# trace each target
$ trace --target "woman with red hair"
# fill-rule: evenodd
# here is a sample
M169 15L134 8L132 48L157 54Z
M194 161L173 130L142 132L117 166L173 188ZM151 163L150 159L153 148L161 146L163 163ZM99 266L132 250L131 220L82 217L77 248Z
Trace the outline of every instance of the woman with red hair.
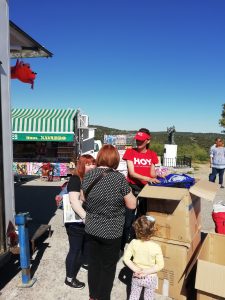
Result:
M81 181L83 180L84 174L88 172L95 167L95 159L90 155L82 155L77 162L76 168L74 174L71 176L67 186L67 190L69 194L69 199L72 207L75 212L76 221L71 223L65 223L65 225L69 241L69 251L66 258L66 275L65 284L73 288L77 289L81 289L85 287L85 283L79 281L76 277L79 270L83 263L87 263L87 252L87 247L85 247L85 229L84 221L86 213L82 205L82 201L80 198Z
M100 150L97 156L96 161L97 168L92 170L85 175L82 184L82 190L86 196L86 212L85 231L88 237L89 245L89 253L88 280L90 299L106 300L110 300L110 296L115 275L117 260L118 262L121 240L125 217L125 207L135 210L136 204L136 199L132 193L131 189L128 184L124 175L116 171L119 164L120 158L118 151L113 145L104 145ZM97 184L95 179L98 179ZM89 191L88 196L86 191Z

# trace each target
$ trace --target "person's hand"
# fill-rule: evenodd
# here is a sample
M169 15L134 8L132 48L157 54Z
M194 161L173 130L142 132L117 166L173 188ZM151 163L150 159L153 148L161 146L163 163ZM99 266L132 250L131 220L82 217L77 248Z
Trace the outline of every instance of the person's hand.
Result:
M85 224L86 220L86 214L82 217L84 218L81 218L83 223Z
M140 272L136 272L132 275L135 277L140 278L144 278L148 275L144 273L142 269Z
M160 181L156 178L151 178L150 177L149 182L154 184L155 183L160 183Z
M134 274L137 274L141 272L142 270L142 269L136 266L134 267L132 267L132 272L133 270Z
M153 270L149 269L141 269L141 271L139 272L137 272L133 275L136 277L140 278L144 278L148 275L152 274L153 272Z
M56 205L58 206L60 203L63 197L59 195L58 195L56 196L55 197Z

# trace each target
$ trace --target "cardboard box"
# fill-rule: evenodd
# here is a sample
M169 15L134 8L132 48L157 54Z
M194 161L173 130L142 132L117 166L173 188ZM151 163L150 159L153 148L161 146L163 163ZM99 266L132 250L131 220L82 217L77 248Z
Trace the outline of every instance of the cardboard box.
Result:
M138 196L139 197L147 198L147 214L150 214L156 218L156 224L158 228L156 235L162 238L184 242L191 243L197 231L199 231L201 227L200 204L200 197L210 200L213 200L219 188L219 185L208 181L200 180L193 186L189 190L184 188L159 187L147 185L142 189Z
M195 286L197 290L197 299L205 300L214 299L225 299L225 235L218 234L214 233L209 233L205 239L203 243L197 259L197 268Z
M199 230L194 237L192 243L187 243L177 242L173 240L168 240L160 238L155 237L151 238L160 245L163 253L165 266L163 270L158 273L159 281L159 287L156 293L163 294L163 283L168 280L169 286L168 296L174 299L180 300L187 299L187 294L188 294L190 286L191 285L191 290L194 291L194 277L191 284L190 276L186 278L185 276L187 267L192 261L193 256L197 249L200 245L201 241L201 233ZM188 299L191 299L190 296Z
M211 294L200 291L199 292L198 290L196 299L199 300L223 300L225 299L224 297L214 296Z

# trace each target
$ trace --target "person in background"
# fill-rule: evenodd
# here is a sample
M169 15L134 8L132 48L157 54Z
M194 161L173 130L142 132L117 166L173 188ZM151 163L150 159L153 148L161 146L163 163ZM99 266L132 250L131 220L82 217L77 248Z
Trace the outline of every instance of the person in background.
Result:
M210 160L210 168L211 168L212 158L212 154L211 154L213 149L216 147L217 138L218 139L220 138L216 137L214 143L210 148L209 152ZM211 173L209 175L209 179L210 181L210 177L212 173L212 169L211 169Z
M134 138L136 141L136 148L127 149L123 156L123 160L126 160L127 164L128 174L127 178L128 182L132 189L134 195L137 196L145 184L149 183L153 184L155 183L159 183L159 181L156 177L155 166L158 162L158 158L157 154L153 151L149 149L151 137L149 130L145 128L139 129ZM132 226L135 216L135 210L126 209L126 217L123 236L121 247L122 252L123 251L126 243L128 242L132 235L131 230ZM138 215L145 215L147 209L146 204L146 199L139 199L138 210Z
M217 146L217 140L221 138L217 137L216 136L214 143L210 148L210 153L211 155L211 151Z
M215 182L217 174L219 175L219 183L221 188L224 188L223 183L223 179L225 167L225 150L223 141L221 138L217 138L216 141L216 147L211 147L210 154L210 166L212 169L212 171L210 175L209 176L209 181L214 182Z
M89 190L89 193L86 197L86 212L85 231L88 237L89 243L89 253L88 280L90 299L106 300L110 300L110 296L115 275L117 260L118 262L120 248L125 216L125 206L131 209L135 209L136 205L136 199L132 193L131 189L128 184L124 175L116 171L119 164L120 158L118 151L114 146L106 144L100 150L97 156L96 161L97 168L87 173L84 178L82 184L82 190L84 194ZM95 185L92 184L98 179ZM93 188L90 190L90 185ZM104 172L105 176L102 176Z
M130 295L129 300L139 300L141 293L143 287L144 289L144 300L151 300L155 299L155 291L158 287L158 278L157 273L164 268L164 261L162 251L159 245L153 241L151 241L151 237L154 235L155 229L155 219L151 216L142 216L137 219L134 224L135 233L137 238L132 240L125 251L123 259L125 263L133 272L131 291Z
M69 199L72 207L76 214L76 222L70 223L65 223L65 225L69 241L69 251L66 258L66 275L65 284L73 288L77 289L81 289L85 287L85 283L81 282L76 278L79 270L82 266L82 269L87 271L87 267L88 246L86 242L85 235L85 229L84 220L86 213L82 205L82 200L80 199L81 181L83 180L84 174L96 167L95 160L92 156L87 154L88 155L82 155L78 160L76 168L67 185L67 190L69 194Z

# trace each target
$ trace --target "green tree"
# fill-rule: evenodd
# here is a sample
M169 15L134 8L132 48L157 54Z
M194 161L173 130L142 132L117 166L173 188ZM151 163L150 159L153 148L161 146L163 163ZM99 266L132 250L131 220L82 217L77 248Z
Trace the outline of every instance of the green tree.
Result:
M219 125L224 128L225 128L225 104L222 105L223 109L221 115L222 118L219 120ZM224 132L225 132L225 130L221 131Z
M158 155L162 155L164 151L164 145L159 143L151 143L149 148L157 153Z

